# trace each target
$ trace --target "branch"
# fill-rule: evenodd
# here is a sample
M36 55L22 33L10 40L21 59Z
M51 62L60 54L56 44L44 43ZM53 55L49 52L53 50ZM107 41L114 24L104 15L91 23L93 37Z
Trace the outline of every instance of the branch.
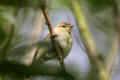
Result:
M91 63L96 64L97 64L96 59L95 59L98 55L96 53L96 47L90 32L86 23L85 19L83 15L83 12L80 5L78 4L77 0L73 1L74 0L70 0L71 2L73 11L78 24L79 32L80 30L84 43L85 46L88 51L87 50L88 54L88 55L90 58Z
M118 0L112 0L113 13L113 19L116 31L117 31L118 41L118 46L116 47L119 47L120 39L120 16L118 2L119 4ZM114 54L113 58L115 56ZM112 71L113 73L113 68Z
M63 57L62 52L60 49L60 45L59 47L56 37L56 34L53 29L50 19L46 10L44 9L42 9L44 15L47 23L48 24L49 32L50 30L51 39L52 43L55 48L56 52L58 56L58 58L60 62L61 66L65 72L65 66Z
M81 6L78 1L79 0L69 0L72 2L70 2L72 6L71 6L75 16L77 23L78 23L78 27L84 42L84 44L86 48L87 54L90 60L94 67L95 65L96 67L99 72L99 74L100 80L110 80L110 77L108 72L106 71L102 62L99 58L99 57L97 53L96 46L91 34L88 28L88 26L84 17L84 16Z
M110 51L110 55L109 53L108 58L106 64L106 68L109 73L111 73L112 66L116 55L118 49L118 45L119 41L118 36L117 36L114 41L112 47Z

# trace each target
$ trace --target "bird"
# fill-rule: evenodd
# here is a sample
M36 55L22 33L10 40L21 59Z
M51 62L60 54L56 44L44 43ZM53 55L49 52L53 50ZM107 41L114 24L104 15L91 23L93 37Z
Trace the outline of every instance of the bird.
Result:
M68 22L62 22L58 24L57 24L55 28L54 27L54 31L56 35L56 39L60 47L60 51L61 50L63 54L62 53L63 58L67 57L72 47L73 42L71 33L72 31L73 25ZM33 63L37 62L42 63L43 63L49 60L56 59L57 59L57 54L55 48L52 43L51 40L51 36L49 32L43 39L43 43L45 43L45 44L39 47L38 47L36 51L33 59Z

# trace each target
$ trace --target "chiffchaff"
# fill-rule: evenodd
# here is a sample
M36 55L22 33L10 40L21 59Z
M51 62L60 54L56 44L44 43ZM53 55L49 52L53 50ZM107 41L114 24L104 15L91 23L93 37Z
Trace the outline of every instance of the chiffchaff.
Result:
M72 25L68 22L62 22L58 24L54 29L54 30L56 34L56 38L58 42L58 43L60 46L60 48L63 54L62 54L64 58L67 56L70 51L72 47L72 41L71 30L73 26L74 25ZM52 45L50 33L48 33L43 40L44 43L49 43L47 45L41 46L38 48L35 54L33 62L34 64L34 61L37 62L35 61L43 63L44 62L51 59L57 58L57 54L55 49L53 45Z

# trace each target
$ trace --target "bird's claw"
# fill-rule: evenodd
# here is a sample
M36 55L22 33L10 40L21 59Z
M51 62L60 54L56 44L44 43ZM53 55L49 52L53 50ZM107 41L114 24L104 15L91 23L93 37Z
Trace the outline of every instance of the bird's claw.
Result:
M57 36L58 35L54 34L50 37L52 38L56 38Z
M45 22L46 25L49 25L47 24L49 23Z

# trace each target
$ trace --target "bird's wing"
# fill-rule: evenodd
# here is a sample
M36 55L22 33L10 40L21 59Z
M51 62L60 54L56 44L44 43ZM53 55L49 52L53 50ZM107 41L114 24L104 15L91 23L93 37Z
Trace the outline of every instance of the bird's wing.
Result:
M36 52L33 60L33 64L35 62L41 62L39 63L44 62L55 57L56 56L54 47L53 46L51 41L50 34L47 34L45 38L43 39L43 43L48 43L44 45L39 47Z
M50 59L49 58L48 54L52 53L53 49L50 45L45 45L47 46L40 47L37 49L34 57L33 62L37 62L36 61L41 63L42 62L48 60L46 59Z

